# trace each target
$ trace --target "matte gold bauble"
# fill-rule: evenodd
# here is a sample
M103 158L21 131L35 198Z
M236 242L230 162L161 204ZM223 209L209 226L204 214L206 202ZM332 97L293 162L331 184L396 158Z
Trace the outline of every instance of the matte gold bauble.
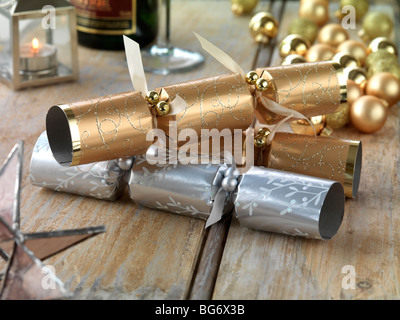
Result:
M306 61L304 57L304 56L296 54L292 54L287 56L282 60L281 66L282 65L290 65L300 63L305 63Z
M388 72L392 74L399 79L400 79L400 67L398 63L394 63L389 60L379 60L371 65L368 69L367 75L369 79L370 78L374 75L378 73L384 72Z
M389 107L394 105L400 101L400 80L393 75L389 73L383 72L385 73L380 73L376 74L369 79L367 83L366 90L366 94L375 96L384 100L387 102Z
M399 64L398 60L396 56L384 50L379 50L375 52L371 52L367 57L365 62L365 66L367 69L374 66L374 65L380 61L387 61L390 65L395 66Z
M369 39L370 40L374 39L378 37L388 37L391 35L393 28L393 22L389 16L382 12L372 11L367 13L363 20L361 36L365 39Z
M340 64L342 68L351 67L359 67L358 60L350 54L346 52L339 52L334 55L332 59L333 60Z
M333 46L337 46L341 43L349 39L349 35L345 29L339 24L333 23L331 23L326 25L319 31L318 36L318 42L320 43L324 43Z
M383 127L387 119L388 109L379 98L372 96L368 95L364 95L355 101L352 105L350 109L350 119L352 124L360 131L366 133L371 133L377 131Z
M347 124L349 123L350 117L349 112L350 108L348 103L342 103L334 113L328 114L326 116L326 125L332 129L338 129L343 127Z
M356 14L356 20L359 21L363 18L368 11L369 5L369 4L368 0L340 0L340 7L339 5L341 15L343 16L343 14L341 12L343 7L349 5L353 6L355 8Z
M364 69L359 67L348 67L343 69L343 72L347 80L352 80L363 90L364 90L367 82L367 75Z
M317 43L319 44L315 44L309 48L305 56L306 61L309 62L313 62L331 60L335 54L336 51L335 48L329 45L325 44L321 44Z
M307 18L313 20L318 26L322 26L328 22L329 18L329 10L328 5L326 1L318 0L312 0L314 1L308 0L310 1L305 1L300 3L299 12L299 16L303 18Z
M350 54L358 60L360 65L363 66L365 62L365 60L367 56L367 52L366 48L364 44L358 41L349 39L343 42L337 47L337 52L346 52Z
M318 33L319 28L317 24L312 20L307 18L297 17L290 23L288 31L289 34L298 34L302 36L306 39L311 43L312 43L316 40Z
M258 43L262 43L266 44L273 38L277 35L279 28L279 23L271 13L267 12L260 12L253 16L249 23L250 32L254 40Z
M251 13L253 10L257 5L259 1L257 0L231 0L231 9L234 14L239 16Z
M316 134L319 135L323 130L325 126L326 120L325 121L326 116L324 115L319 115L321 116L316 116L312 117L309 119L313 125L315 130L315 132L308 121L304 119L300 119L295 121L290 122L290 126L293 132L298 134L307 135L312 135Z
M356 100L362 96L363 96L364 93L360 86L356 84L353 80L348 79L347 82L347 102L349 106L351 106L355 100Z
M385 51L393 55L397 56L398 54L396 46L393 42L389 40L385 37L380 37L373 39L369 45L367 51L368 54L379 51Z
M309 41L302 36L297 34L293 34L286 36L281 42L279 48L280 56L284 58L285 57L291 54L305 55L310 45Z

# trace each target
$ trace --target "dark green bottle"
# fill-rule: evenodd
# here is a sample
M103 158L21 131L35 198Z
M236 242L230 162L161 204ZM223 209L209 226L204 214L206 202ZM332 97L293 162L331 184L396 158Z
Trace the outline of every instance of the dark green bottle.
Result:
M71 4L76 7L77 20L78 40L79 44L92 48L108 50L124 50L123 38L123 34L138 42L142 48L154 41L157 35L158 25L157 4L158 0L70 0Z

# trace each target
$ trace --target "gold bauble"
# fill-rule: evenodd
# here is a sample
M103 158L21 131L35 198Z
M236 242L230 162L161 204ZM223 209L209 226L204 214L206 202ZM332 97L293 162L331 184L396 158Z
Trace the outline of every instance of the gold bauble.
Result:
M379 50L375 52L371 52L367 57L365 62L365 66L367 69L371 67L374 67L374 65L381 61L385 61L389 63L390 65L395 66L399 64L397 57L387 51L383 50Z
M367 56L367 51L365 45L359 41L353 40L347 40L343 42L337 47L337 52L346 52L350 54L358 60L360 65L363 66L365 62L365 60Z
M343 7L349 5L353 6L355 8L356 14L356 20L359 21L363 18L368 11L369 5L368 0L340 0L340 7L339 5L341 16L346 15L346 13L344 14L341 13Z
M304 57L304 56L296 54L292 54L287 56L282 60L281 66L282 65L289 65L301 63L305 63L306 61Z
M386 14L382 12L373 11L367 13L363 20L362 29L363 37L370 40L374 39L378 37L390 37L393 29L393 22L390 17Z
M349 123L350 117L349 112L350 108L348 103L342 103L334 113L328 114L326 116L326 125L332 129L338 129L343 127L347 124Z
M386 101L389 107L394 105L400 101L400 80L390 73L385 72L376 74L369 79L366 86L366 94L375 96Z
M399 79L400 79L400 67L398 63L394 63L389 60L381 60L377 61L368 68L367 76L370 78L374 75L378 73L384 72L388 72L392 74Z
M319 31L318 36L318 42L320 43L324 43L333 46L337 46L341 43L349 39L349 35L345 29L339 24L333 23L331 23L326 25Z
M286 36L281 42L279 48L280 56L284 58L285 57L291 54L294 54L305 55L310 45L309 41L302 36L297 34L293 34Z
M333 60L340 64L342 68L351 67L355 67L359 66L358 61L355 57L350 54L346 52L339 52L334 55L332 59Z
M356 100L362 96L363 96L364 93L360 86L356 84L353 80L348 79L347 82L347 102L349 106L351 106L355 100Z
M377 131L383 127L387 119L388 109L379 98L373 96L365 95L355 101L352 105L350 109L350 119L352 124L360 131L366 133L371 133Z
M343 72L347 80L352 80L363 90L364 90L367 82L367 75L364 69L359 67L348 67L343 69Z
M325 126L326 121L325 120L326 116L324 115L319 115L321 116L316 116L312 117L309 119L313 125L315 130L315 132L308 121L304 119L300 119L295 121L290 122L290 126L293 132L298 134L307 135L311 135L313 136L315 134L319 135L323 130Z
M325 44L321 44L317 43L319 44L315 44L309 48L305 56L306 61L309 62L313 62L331 60L335 54L335 48L329 45Z
M231 0L231 9L234 14L239 16L251 13L253 10L257 5L259 1L257 0Z
M313 43L317 37L319 28L317 24L312 20L307 18L297 17L290 24L288 29L288 33L291 34L298 34L302 36L306 39L311 43Z
M373 39L369 45L367 51L368 54L379 51L385 51L393 55L397 56L398 54L396 46L394 43L385 37L379 37L374 39Z
M259 12L250 19L249 26L250 32L254 40L258 43L262 43L266 44L273 38L277 35L279 28L279 23L271 13L267 12Z
M328 5L326 1L318 0L312 0L314 1L308 0L310 1L305 1L300 3L299 12L299 16L303 18L307 18L314 21L318 26L322 26L328 22L329 18L329 9Z
M159 116L162 116L168 114L170 111L170 107L168 103L164 101L160 101L156 106L156 111Z

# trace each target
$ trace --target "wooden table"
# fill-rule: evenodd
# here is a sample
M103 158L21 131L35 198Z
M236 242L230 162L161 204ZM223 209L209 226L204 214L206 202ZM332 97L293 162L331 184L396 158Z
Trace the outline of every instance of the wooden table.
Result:
M45 129L45 115L51 105L126 91L132 89L123 52L108 52L79 47L80 79L76 82L14 92L0 84L1 135L0 156L2 162L15 143L22 139L25 143L23 181L21 199L21 225L24 232L47 231L105 225L107 232L75 246L45 261L56 268L56 274L75 295L75 299L345 299L400 299L400 183L399 106L391 108L384 128L373 134L361 134L352 127L335 131L335 136L363 141L363 167L358 198L346 201L345 218L337 235L328 242L250 230L239 226L236 218L226 219L205 230L204 221L139 207L130 200L127 192L114 203L55 192L32 186L28 179L30 156L36 140ZM237 60L245 70L250 70L257 48L248 32L249 16L236 17L231 13L229 1L172 1L172 41L177 46L200 50L192 31L199 33L213 42ZM274 1L272 11L281 23L279 35L272 45L260 51L256 66L280 64L274 45L287 34L287 28L291 18L297 16L298 2ZM190 72L168 76L148 75L149 88L228 72L208 55L205 65ZM353 266L356 274L356 289L344 289L342 268L347 265ZM266 1L257 6L258 12L266 8ZM393 17L397 9L388 11Z

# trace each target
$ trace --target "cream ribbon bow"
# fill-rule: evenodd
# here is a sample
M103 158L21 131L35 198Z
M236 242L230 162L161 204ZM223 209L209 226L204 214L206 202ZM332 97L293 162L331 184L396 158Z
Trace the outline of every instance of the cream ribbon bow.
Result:
M283 124L292 118L299 119L304 119L309 122L316 135L316 132L314 126L310 120L305 116L299 112L282 106L274 101L271 100L263 96L262 93L256 90L254 97L255 100L259 98L263 106L263 107L272 112L279 115L285 116L285 118L275 125L271 132L268 136L267 143L270 144L275 134ZM194 33L201 45L203 49L207 52L228 69L235 73L239 73L244 82L245 80L246 74L242 67L227 54L222 50L201 36L196 33Z

